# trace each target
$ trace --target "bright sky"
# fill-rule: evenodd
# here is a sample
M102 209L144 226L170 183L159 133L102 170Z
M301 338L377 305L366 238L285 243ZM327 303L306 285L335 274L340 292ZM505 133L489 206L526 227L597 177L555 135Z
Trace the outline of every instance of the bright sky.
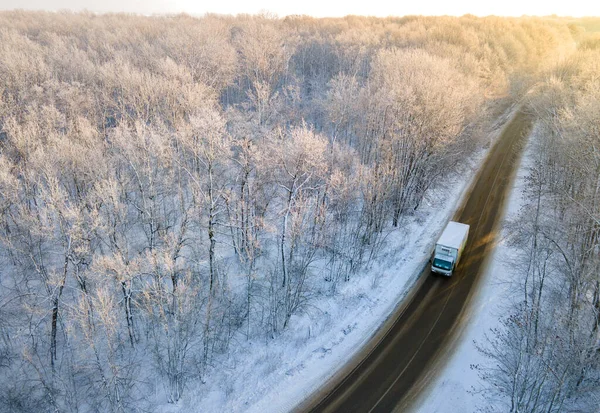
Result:
M472 14L480 16L487 15L517 16L526 15L548 15L552 14L577 17L588 16L600 16L600 0L594 0L427 0L348 0L344 1L304 0L289 1L282 0L110 0L0 0L0 10L14 9L55 10L67 9L75 11L86 10L98 12L125 12L146 14L161 13L174 13L185 12L191 14L217 13L221 14L256 13L266 11L274 13L281 17L291 14L305 14L319 17L328 16L344 16L350 14L380 16L419 14L424 15L455 15Z

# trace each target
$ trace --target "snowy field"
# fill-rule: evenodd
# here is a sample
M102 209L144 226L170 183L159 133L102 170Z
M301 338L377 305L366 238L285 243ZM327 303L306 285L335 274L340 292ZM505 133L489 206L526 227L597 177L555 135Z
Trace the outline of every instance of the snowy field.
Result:
M288 412L325 382L366 343L407 294L428 261L435 241L465 195L487 151L483 149L476 153L460 173L446 178L454 182L441 190L429 193L420 209L414 216L405 218L398 229L391 230L387 235L385 250L370 268L347 283L341 283L337 296L319 297L313 309L300 316L293 316L288 329L274 339L252 341L240 340L234 344L228 358L215 363L227 367L219 371L211 371L201 389L191 389L177 405L164 404L159 410L167 412L239 412L262 413ZM461 402L470 403L471 396L467 394L469 383L463 383L462 393L455 388L462 383L456 379L465 369L470 377L477 375L469 370L470 360L464 356L474 352L460 348L460 357L454 358L449 370L457 375L444 376L437 386L434 396L426 411L449 411L444 401L447 393L451 393L456 406L465 406ZM475 332L488 327L489 316L475 327ZM490 143L496 137L498 130L491 134Z

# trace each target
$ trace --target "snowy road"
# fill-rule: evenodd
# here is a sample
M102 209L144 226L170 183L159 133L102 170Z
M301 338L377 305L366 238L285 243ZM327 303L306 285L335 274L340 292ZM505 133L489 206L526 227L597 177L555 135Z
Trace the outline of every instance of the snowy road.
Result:
M463 261L452 278L448 279L432 275L426 266L413 293L388 321L367 347L320 392L300 407L301 411L338 412L377 412L406 411L443 365L448 351L448 344L455 338L457 329L465 320L466 309L471 297L476 290L488 256L493 248L506 197L514 176L516 163L521 152L523 138L531 128L531 119L522 112L517 112L514 118L508 123L480 171L469 195L454 216L454 220L471 224L471 230Z

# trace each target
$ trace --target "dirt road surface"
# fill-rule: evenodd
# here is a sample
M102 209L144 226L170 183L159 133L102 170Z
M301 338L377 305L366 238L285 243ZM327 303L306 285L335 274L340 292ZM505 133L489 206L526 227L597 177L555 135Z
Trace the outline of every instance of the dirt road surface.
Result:
M411 293L363 350L318 393L300 405L297 411L326 412L405 412L410 410L416 400L435 374L441 368L467 317L470 298L477 291L478 283L485 268L486 259L493 248L506 197L511 186L522 149L524 138L530 131L532 122L529 115L519 110L505 127L478 173L470 192L452 220L469 224L471 228L465 251L458 267L451 278L434 275L426 265Z

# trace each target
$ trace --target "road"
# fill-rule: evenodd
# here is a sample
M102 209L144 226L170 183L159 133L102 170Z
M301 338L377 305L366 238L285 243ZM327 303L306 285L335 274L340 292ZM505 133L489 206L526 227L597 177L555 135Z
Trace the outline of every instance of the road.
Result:
M493 248L505 201L515 175L525 136L530 132L532 122L530 116L519 110L504 128L495 144L491 149L463 203L452 219L471 225L469 237L463 257L454 275L450 279L432 274L426 265L415 288L362 351L316 394L299 406L297 411L326 412L407 412L439 368L443 366L452 343L456 338L468 315L468 305L473 294L477 291L478 283L485 269L486 260Z

